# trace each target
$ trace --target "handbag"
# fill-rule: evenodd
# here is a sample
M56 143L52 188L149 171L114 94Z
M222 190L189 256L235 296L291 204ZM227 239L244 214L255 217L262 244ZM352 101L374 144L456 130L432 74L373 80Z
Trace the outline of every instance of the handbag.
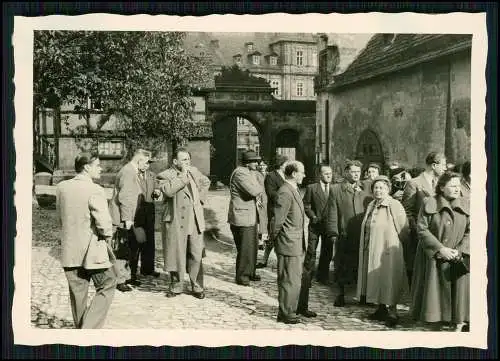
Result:
M445 277L448 281L454 281L467 274L470 273L470 257L464 254L461 259L457 261L447 262L448 266L444 269L444 273Z
M110 246L114 254L117 259L128 260L130 256L130 248L128 238L128 231L124 228L118 227L112 237Z
M82 267L88 270L100 269L104 269L108 268L112 266L107 242L103 239L98 239L97 237L93 236L90 241L86 253L84 257Z

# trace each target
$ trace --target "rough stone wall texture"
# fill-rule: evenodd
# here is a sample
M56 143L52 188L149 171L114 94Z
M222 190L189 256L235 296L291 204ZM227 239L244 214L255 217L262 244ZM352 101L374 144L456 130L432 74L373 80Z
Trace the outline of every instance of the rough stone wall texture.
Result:
M385 162L394 160L410 167L423 166L426 155L432 150L445 152L445 140L447 136L450 146L446 151L452 161L470 159L470 54L466 54L442 61L435 61L389 75L370 82L360 83L328 95L330 110L331 141L330 143L331 161L338 170L346 159L356 158L357 143L363 130L370 129L377 134L381 143ZM451 128L448 136L446 130L447 115L450 117ZM318 112L316 124L322 124L322 113ZM323 93L319 98L324 102L326 98Z

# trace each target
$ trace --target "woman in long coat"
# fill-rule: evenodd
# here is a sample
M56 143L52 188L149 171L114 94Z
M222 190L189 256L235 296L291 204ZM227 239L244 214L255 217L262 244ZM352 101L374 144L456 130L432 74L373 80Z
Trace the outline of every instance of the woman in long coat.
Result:
M366 297L367 302L379 305L375 313L371 314L370 319L384 321L390 326L395 326L398 320L396 306L404 293L408 291L408 282L405 272L405 266L403 252L403 244L408 238L408 221L402 204L390 196L391 184L387 176L377 176L371 185L372 192L374 199L368 206L362 223L361 230L359 254L357 293L358 298Z
M470 276L468 271L469 261L469 234L470 220L468 204L461 195L461 174L446 171L439 179L436 188L436 196L427 198L420 211L417 222L417 230L420 240L415 258L412 294L412 315L415 319L427 322L451 323L457 331L466 330L469 322L469 280Z

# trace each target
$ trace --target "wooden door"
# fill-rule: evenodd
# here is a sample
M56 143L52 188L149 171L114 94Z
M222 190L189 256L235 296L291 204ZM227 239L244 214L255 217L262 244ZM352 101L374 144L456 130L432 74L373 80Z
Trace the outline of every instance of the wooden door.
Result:
M215 150L214 161L214 167L217 180L228 186L231 174L237 165L237 124L235 118L230 117L222 120L216 120L213 125L213 138Z

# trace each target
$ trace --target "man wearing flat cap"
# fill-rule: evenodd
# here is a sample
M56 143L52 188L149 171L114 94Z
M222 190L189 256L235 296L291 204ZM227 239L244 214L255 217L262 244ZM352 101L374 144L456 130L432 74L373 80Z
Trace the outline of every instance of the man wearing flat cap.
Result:
M242 165L237 167L232 173L229 186L230 192L230 200L228 214L228 220L237 250L236 267L236 275L235 279L237 284L249 287L250 281L259 281L261 277L255 274L258 245L258 236L257 232L258 218L258 207L262 207L262 198L264 190L255 175L258 163L261 159L254 151L248 151L242 154Z

